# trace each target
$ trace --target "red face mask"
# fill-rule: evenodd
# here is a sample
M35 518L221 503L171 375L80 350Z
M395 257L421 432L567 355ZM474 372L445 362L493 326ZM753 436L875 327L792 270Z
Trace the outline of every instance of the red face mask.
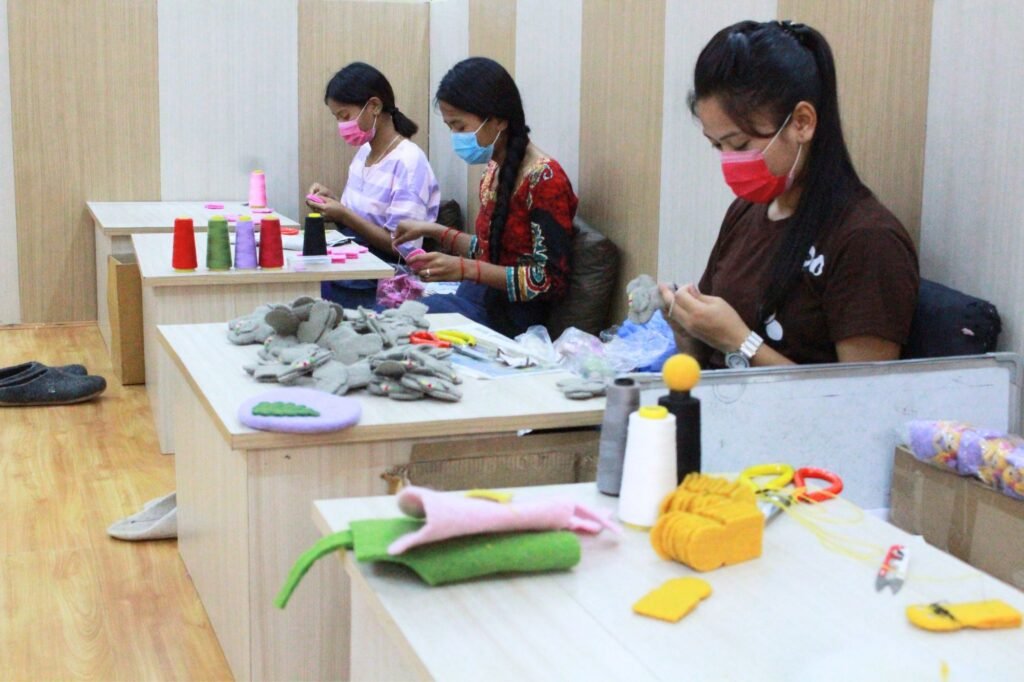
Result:
M786 191L792 186L794 178L793 174L800 157L802 145L798 148L797 157L789 173L783 176L775 176L767 166L764 155L778 137L789 121L788 117L764 150L730 151L721 151L721 163L725 181L737 196L753 203L762 204L769 203Z

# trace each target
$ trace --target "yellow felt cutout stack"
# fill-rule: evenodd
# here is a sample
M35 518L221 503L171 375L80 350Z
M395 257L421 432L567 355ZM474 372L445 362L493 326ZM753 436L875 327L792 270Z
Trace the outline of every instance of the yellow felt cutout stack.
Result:
M938 632L954 631L966 628L986 629L1015 628L1020 627L1022 622L1021 613L1001 600L987 600L989 601L955 604L933 604L908 606L906 611L909 622L920 628Z
M659 518L651 531L651 543L658 555L665 559L673 559L699 571L707 571L759 557L761 553L765 517L758 507L754 492L746 485L720 478L694 473L687 476L677 489L667 496L661 503Z
M695 608L702 600L707 598L712 592L711 587L707 582L698 578L679 578L669 580L643 597L633 605L633 611L638 614L670 622L677 622Z

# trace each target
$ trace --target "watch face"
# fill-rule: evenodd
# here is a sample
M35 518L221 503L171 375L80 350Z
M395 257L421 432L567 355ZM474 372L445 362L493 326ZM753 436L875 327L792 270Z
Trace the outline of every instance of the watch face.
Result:
M749 360L740 352L731 352L725 355L725 363L728 368L732 369L749 368L750 364Z

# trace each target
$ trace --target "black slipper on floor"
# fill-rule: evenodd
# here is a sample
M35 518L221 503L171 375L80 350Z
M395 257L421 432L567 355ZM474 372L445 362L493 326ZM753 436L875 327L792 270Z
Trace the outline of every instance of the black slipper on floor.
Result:
M32 361L5 368L0 368L0 387L11 381L20 381L21 375L36 372L41 368L44 369L48 367L44 364L36 361ZM71 364L69 365L59 366L52 368L65 373L77 376L86 376L88 372L86 367L80 364Z
M85 376L48 367L39 363L26 363L26 366L17 366L0 371L0 406L22 406L71 404L88 400L103 392L106 387L105 378L98 376Z

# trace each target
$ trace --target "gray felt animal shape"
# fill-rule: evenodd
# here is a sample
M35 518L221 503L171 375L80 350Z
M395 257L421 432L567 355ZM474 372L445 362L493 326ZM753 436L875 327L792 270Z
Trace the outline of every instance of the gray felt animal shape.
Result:
M656 311L663 308L664 304L659 291L657 283L653 278L646 274L642 274L628 283L626 288L628 304L628 319L637 324L646 324L653 316Z
M239 345L262 343L274 333L274 329L266 323L266 315L271 309L270 305L265 304L259 306L251 313L228 322L228 328L227 337L230 342Z

